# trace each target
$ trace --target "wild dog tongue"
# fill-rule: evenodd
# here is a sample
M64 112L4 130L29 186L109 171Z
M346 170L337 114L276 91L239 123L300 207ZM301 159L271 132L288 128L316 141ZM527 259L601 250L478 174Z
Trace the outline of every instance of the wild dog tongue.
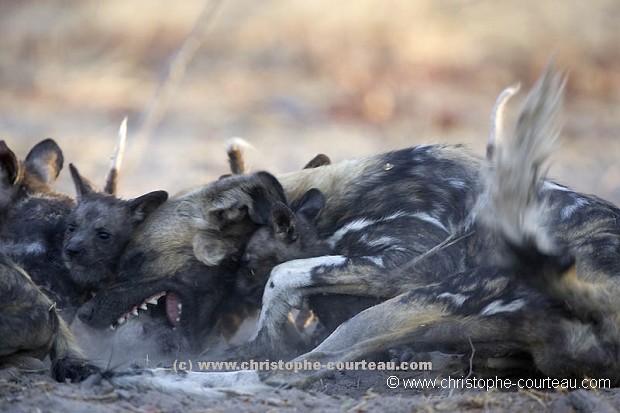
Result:
M180 316L179 305L181 302L180 297L176 293L172 292L168 292L166 296L166 313L169 320L173 327L177 326Z

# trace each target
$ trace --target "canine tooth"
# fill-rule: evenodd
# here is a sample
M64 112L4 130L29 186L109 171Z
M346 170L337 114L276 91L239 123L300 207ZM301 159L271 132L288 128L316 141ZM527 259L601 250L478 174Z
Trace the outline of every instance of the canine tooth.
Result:
M182 303L178 303L177 306L177 307L180 313L182 310Z
M110 330L114 331L115 330L115 326L114 325L110 325L109 328Z
M140 309L145 310L147 310L147 306L146 303L142 303L140 306Z
M117 324L120 325L124 324L126 322L126 318L125 317L121 317L117 320Z
M131 314L135 315L133 316L138 316L138 311L137 307L134 307L131 312Z
M157 304L157 300L156 298L152 298L148 300L145 302L149 304L155 305Z

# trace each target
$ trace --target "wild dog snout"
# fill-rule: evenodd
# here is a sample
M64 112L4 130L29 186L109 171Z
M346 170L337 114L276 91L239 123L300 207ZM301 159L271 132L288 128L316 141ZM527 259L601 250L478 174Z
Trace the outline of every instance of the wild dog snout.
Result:
M83 322L87 324L91 322L93 318L95 311L95 307L88 302L86 303L80 307L77 314L79 319Z

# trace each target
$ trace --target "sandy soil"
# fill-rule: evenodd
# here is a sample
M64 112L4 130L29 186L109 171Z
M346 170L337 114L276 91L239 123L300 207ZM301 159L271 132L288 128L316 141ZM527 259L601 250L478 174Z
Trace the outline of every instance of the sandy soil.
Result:
M489 112L499 91L516 81L529 88L552 54L569 73L563 140L551 174L574 188L620 203L620 49L617 45L620 4L615 0L563 1L417 0L337 2L322 0L299 2L272 0L260 2L222 1L213 16L194 29L197 50L182 65L178 82L167 82L169 68L202 11L218 2L87 0L79 2L6 0L0 6L0 135L21 157L39 140L50 135L59 142L68 161L97 183L102 183L121 118L129 116L129 139L119 193L126 198L159 188L174 192L212 180L227 171L224 149L227 139L241 135L256 147L246 153L253 170L265 169L278 173L299 168L317 153L327 153L334 161L422 143L437 142L465 143L481 155L487 140ZM44 374L0 370L0 408L9 411L175 411L280 410L369 411L380 410L463 411L613 411L620 406L617 389L583 392L437 392L390 390L385 384L385 375L348 373L316 384L311 391L264 389L243 394L229 389L209 398L113 388L105 381L86 385L56 384ZM58 189L73 194L68 172L62 171ZM509 107L509 122L518 105L517 98ZM170 94L161 93L162 85L168 85Z

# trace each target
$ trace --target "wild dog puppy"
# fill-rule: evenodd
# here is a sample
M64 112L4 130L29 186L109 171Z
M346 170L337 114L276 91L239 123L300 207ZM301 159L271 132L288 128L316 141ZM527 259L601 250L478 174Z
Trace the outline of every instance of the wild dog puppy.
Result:
M69 168L76 188L77 204L68 214L66 229L62 246L62 259L69 270L72 280L81 287L92 291L96 291L116 278L118 264L123 251L137 227L156 209L167 200L168 194L164 191L154 191L130 200L122 200L111 194L96 191L90 183L79 174L77 169L70 163Z
M33 366L32 359L43 359L50 355L52 376L57 380L63 382L67 379L79 381L99 370L85 360L70 331L63 319L58 316L55 303L46 296L34 283L25 271L4 254L0 254L0 367L10 366L25 367Z

